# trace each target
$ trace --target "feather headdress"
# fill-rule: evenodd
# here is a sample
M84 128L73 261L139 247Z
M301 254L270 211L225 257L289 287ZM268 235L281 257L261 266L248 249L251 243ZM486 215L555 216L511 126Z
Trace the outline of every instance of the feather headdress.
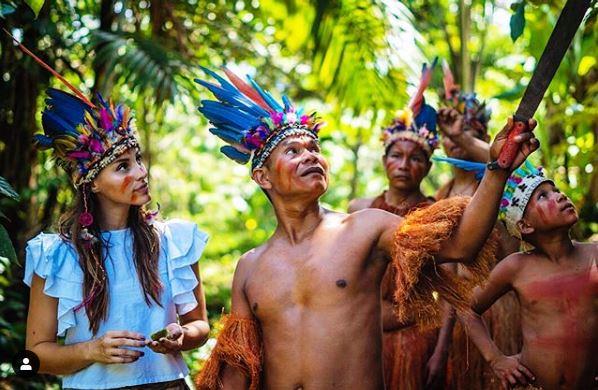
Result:
M90 182L98 175L100 171L128 149L134 147L139 148L136 132L132 126L130 109L122 105L115 105L106 101L98 94L99 105L95 105L82 93L42 60L25 47L4 29L7 34L11 36L21 50L50 72L68 87L75 95L52 88L47 89L46 107L42 113L42 126L45 133L34 135L34 144L42 149L52 149L54 156L59 164L68 172L76 187Z
M202 67L205 73L214 78L218 84L195 78L196 82L205 87L215 96L217 100L202 100L199 110L209 121L214 127L210 129L211 133L217 136L229 144L221 148L221 152L238 163L245 164L251 160L252 170L262 166L275 148L282 140L290 136L299 135L305 135L317 139L319 130L322 124L314 114L305 114L302 108L296 108L286 96L282 96L282 104L276 101L271 94L263 90L251 77L247 76L247 83L227 68L222 69L229 80L206 68Z
M436 130L436 110L425 102L424 93L431 81L433 69L435 68L438 59L435 59L429 68L425 63L422 68L422 73L418 89L411 99L407 108L399 111L390 126L386 127L383 131L381 138L386 150L395 142L400 139L406 139L418 143L429 156L438 145L438 138Z
M509 233L518 239L522 238L517 226L517 222L522 219L527 205L535 189L541 184L545 182L552 182L552 180L544 176L542 167L536 167L530 162L526 160L522 166L513 171L506 183L499 209L499 217L504 223ZM486 164L445 157L434 157L434 161L445 162L464 170L475 172L476 179L481 180L484 174L486 168Z
M464 116L464 123L469 126L477 130L487 131L489 121L491 114L491 110L487 107L485 102L480 102L475 93L465 93L461 92L460 86L454 82L454 77L446 61L443 61L442 66L443 70L444 102L447 106L454 108Z

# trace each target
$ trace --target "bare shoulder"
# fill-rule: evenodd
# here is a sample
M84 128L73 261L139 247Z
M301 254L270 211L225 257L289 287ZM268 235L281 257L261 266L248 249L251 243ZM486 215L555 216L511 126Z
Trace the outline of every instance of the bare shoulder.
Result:
M351 213L371 207L371 206L373 202L374 198L357 198L350 201L348 207L348 212Z
M379 209L373 209L367 208L351 214L347 215L347 221L355 226L356 229L361 229L366 230L369 232L376 232L381 233L390 229L394 230L402 222L403 218L389 212Z
M492 270L491 275L498 278L505 278L509 280L514 280L519 273L523 270L530 265L532 259L535 258L535 254L532 252L517 252L507 256L496 265Z
M246 280L247 276L255 266L264 252L268 244L269 243L265 243L246 252L240 257L235 270L234 279L239 280Z
M582 242L574 241L574 244L577 249L581 251L585 254L594 255L596 256L598 253L598 241L594 242Z

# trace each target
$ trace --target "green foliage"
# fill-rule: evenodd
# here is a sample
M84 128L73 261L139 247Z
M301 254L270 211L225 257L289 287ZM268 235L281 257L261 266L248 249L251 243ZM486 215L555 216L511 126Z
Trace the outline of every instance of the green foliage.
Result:
M5 17L12 27L39 34L37 47L66 78L84 91L100 91L135 108L137 127L141 133L154 202L160 203L163 218L185 218L195 222L212 237L199 263L211 322L216 325L222 311L230 310L230 285L238 257L265 241L276 228L272 208L261 190L250 180L248 167L236 165L220 155L221 142L209 134L207 122L195 111L201 100L212 97L193 83L194 77L202 77L197 64L215 68L225 64L242 73L247 72L279 98L283 92L308 110L316 109L328 124L322 131L322 148L331 165L331 186L321 202L328 208L345 211L350 197L377 195L387 184L381 165L380 131L407 102L423 62L436 56L448 59L459 82L465 70L463 52L470 56L471 87L494 109L490 130L494 134L514 111L557 18L560 2L539 0L515 3L515 13L497 1L415 0L400 2L387 0L291 1L265 0L214 1L188 0L176 2L155 2L165 5L152 13L153 2L116 2L102 15L102 2L49 2L34 22L14 13ZM595 55L598 32L595 8L584 24L555 77L536 116L542 148L533 161L541 163L582 212L574 235L585 240L598 230L598 192L596 122L598 115L598 66ZM22 227L13 238L17 245L16 258L23 259L24 242L40 230L50 230L72 201L73 191L66 176L46 153L39 153L24 187L19 189ZM20 278L22 271L9 250L0 255L0 351L15 351L24 344L26 297ZM423 184L424 193L431 195L450 178L450 168L437 163ZM207 345L184 356L194 373L214 345L212 339ZM0 193L8 197L0 201L0 212L14 206L16 193L0 179ZM436 106L441 80L437 74L425 98ZM18 65L33 70L37 65L17 55ZM460 16L469 22L469 31L463 32ZM2 74L13 74L12 66L3 65ZM469 9L459 9L461 3L471 4ZM35 97L40 108L44 95ZM516 17L515 30L509 24ZM62 88L54 79L50 85Z
M510 33L512 41L515 42L522 34L525 27L525 1L515 3L511 6L514 12L510 20L510 27L511 31Z
M45 1L43 0L25 0L25 2L31 9L34 13L36 18L37 18L40 11Z

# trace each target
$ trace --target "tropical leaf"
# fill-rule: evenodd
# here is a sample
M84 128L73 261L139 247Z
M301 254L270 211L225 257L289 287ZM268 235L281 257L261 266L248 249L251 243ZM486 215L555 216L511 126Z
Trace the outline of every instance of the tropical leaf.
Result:
M515 42L522 34L525 27L525 2L521 1L512 5L514 12L510 19L510 35L513 42Z
M10 238L7 231L4 226L0 225L0 257L4 257L8 259L8 261L12 263L16 262L17 258L16 253L13 246Z
M8 15L13 13L16 9L16 5L11 1L12 2L0 2L0 18L3 18Z
M19 195L12 187L4 178L0 176L0 195L2 195L14 200L18 201L19 199Z
M34 12L36 19L44 3L44 0L25 0L25 2Z
M173 102L179 94L194 94L197 89L191 81L190 70L194 64L180 55L177 51L171 49L158 39L154 38L150 39L138 34L133 34L122 32L108 32L97 30L93 34L92 46L96 51L96 60L99 65L106 67L108 74L107 78L119 84L126 85L136 93L152 95L156 102L168 101Z

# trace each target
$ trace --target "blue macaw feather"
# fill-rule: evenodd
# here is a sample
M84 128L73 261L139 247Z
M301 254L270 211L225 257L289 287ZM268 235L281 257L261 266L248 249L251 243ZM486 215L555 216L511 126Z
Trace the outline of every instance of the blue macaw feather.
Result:
M477 180L481 180L484 174L486 168L486 164L482 163L463 160L454 158L439 156L433 156L432 159L436 161L448 163L458 168L462 169L466 171L474 172Z
M433 107L429 105L424 103L421 108L419 113L414 119L415 122L418 128L423 126L425 124L427 129L431 131L436 131L436 126L437 114Z
M42 134L35 134L34 137L34 143L38 145L42 148L49 148L51 147L53 143L53 139Z
M249 81L252 86L260 95L272 109L278 112L279 112L283 111L283 107L277 102L275 100L269 93L265 91L249 76L247 76L248 81Z
M46 110L53 112L74 127L83 122L84 118L85 112L89 110L89 106L84 101L73 95L50 87L46 92L48 96L46 100L47 107Z
M239 143L241 142L243 137L242 134L237 131L233 131L221 128L210 128L209 131L223 140L229 143Z
M49 136L53 137L57 137L61 135L69 135L77 138L80 134L74 126L70 123L55 113L51 111L46 110L42 112L42 124L44 129L44 133Z
M285 111L288 111L292 105L291 105L290 101L286 95L283 95L282 98L284 105Z
M235 107L246 112L254 117L265 117L269 115L268 112L252 102L243 95L234 96L228 92L222 91L213 92L216 97L228 103L227 104L218 101L206 100L202 101L202 103L223 106L223 105Z
M215 72L207 68L200 65L200 68L207 74L217 80L224 89L231 91L238 91L236 87L231 83L227 80L219 75ZM198 82L198 79L195 79L196 82Z
M199 110L214 124L218 126L219 123L230 124L241 130L249 129L258 123L256 118L239 111L233 107L228 107L223 105L219 106L214 106L210 105L200 107Z
M220 148L220 151L228 157L241 164L246 164L250 159L251 155L246 153L243 153L231 146L227 145Z
M100 102L101 106L106 107L106 108L110 106L109 105L105 100L100 93L97 93L96 95L99 102Z
M212 101L216 104L225 105L230 105L234 107L239 107L255 116L259 116L263 117L269 115L269 113L237 90L227 90L216 85L202 80L196 79L195 81L212 92L220 101Z

